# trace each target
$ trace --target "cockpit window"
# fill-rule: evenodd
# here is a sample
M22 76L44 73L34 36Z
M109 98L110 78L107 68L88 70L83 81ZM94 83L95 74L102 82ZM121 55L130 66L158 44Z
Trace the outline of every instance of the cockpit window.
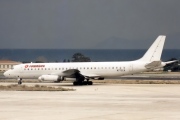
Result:
M11 70L15 69L16 67L17 66L19 65L13 65L12 64Z

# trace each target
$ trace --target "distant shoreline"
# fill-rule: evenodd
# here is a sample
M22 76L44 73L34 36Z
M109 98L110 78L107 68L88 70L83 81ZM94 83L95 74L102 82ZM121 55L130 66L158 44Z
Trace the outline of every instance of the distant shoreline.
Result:
M25 61L34 62L40 57L44 58L48 61L46 62L63 62L63 60L73 59L72 58L73 54L77 53L81 53L91 59L91 61L97 62L102 61L129 61L138 59L142 57L145 53L147 49L0 49L0 59L7 59L15 61L21 61L21 62ZM162 59L164 61L166 61L172 58L176 58L179 59L180 57L180 49L165 49L163 50Z

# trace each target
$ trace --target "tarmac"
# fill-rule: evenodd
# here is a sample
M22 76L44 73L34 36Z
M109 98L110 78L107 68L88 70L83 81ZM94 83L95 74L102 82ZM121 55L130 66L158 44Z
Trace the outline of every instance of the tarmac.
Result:
M22 83L28 85L32 85L37 84L51 86L60 86L69 88L73 88L76 90L74 91L45 92L43 91L39 92L35 91L34 92L26 91L0 91L0 120L180 120L180 84L97 84L90 86L72 86L72 83ZM0 83L0 85L8 85L13 83Z

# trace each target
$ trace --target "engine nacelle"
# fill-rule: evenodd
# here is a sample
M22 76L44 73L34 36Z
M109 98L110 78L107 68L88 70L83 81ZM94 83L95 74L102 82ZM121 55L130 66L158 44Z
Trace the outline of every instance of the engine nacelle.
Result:
M62 78L57 75L43 75L41 76L37 79L44 81L60 81L60 78Z
M104 80L104 77L99 77L98 80Z
M94 78L92 79L99 80L104 80L104 77L100 77L96 78Z

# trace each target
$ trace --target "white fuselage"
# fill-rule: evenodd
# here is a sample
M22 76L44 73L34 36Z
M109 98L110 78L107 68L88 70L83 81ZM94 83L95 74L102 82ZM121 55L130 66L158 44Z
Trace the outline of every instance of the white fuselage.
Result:
M83 62L75 63L77 62L71 63L33 63L16 65L13 69L6 72L5 75L6 76L10 78L37 78L41 76L42 75L55 75L68 77L64 71L72 69L75 69L81 71L79 72L88 76L93 76L93 75L102 77L107 78L105 77L110 77L126 75L141 72L148 70L144 67L147 62L131 61L129 62Z

